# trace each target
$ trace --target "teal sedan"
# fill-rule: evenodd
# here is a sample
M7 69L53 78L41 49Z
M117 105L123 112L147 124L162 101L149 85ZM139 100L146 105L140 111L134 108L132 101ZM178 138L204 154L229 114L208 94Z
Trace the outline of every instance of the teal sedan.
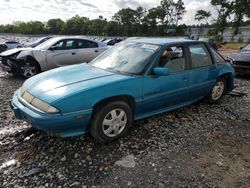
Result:
M16 118L24 120L28 122L35 128L63 137L74 136L84 134L88 132L99 142L104 143L110 142L125 135L133 124L133 120L137 120L185 106L193 103L203 98L207 98L210 103L218 102L223 96L227 92L231 91L234 87L234 70L231 65L205 42L180 39L154 38L134 38L123 41L103 53L88 64L84 63L60 68L45 72L26 80L22 87L16 91L11 102L11 107L13 110Z

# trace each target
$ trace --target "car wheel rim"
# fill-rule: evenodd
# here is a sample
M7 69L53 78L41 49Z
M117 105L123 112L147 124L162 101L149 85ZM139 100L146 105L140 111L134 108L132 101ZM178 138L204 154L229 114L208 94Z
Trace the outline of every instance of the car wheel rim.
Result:
M220 81L218 82L217 82L213 88L212 93L212 99L214 100L218 100L222 95L224 91L224 82Z
M102 129L104 134L109 137L115 137L122 133L122 132L126 126L127 122L127 116L124 110L120 109L114 109L110 111L105 117L102 124Z
M33 76L35 75L37 71L36 72L36 67L28 62L26 63L20 67L21 73L22 75L28 78Z

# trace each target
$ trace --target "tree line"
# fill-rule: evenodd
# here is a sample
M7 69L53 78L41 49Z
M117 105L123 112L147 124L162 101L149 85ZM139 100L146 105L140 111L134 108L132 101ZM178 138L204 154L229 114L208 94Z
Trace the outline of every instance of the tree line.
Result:
M86 17L77 15L65 21L59 18L57 19L51 19L44 23L39 21L21 22L15 22L12 24L0 25L0 32L7 33L35 34L75 34L88 35L111 36L148 36L164 35L167 28L175 28L179 34L183 34L184 30L186 26L177 24L182 18L185 11L183 0L162 0L159 6L152 8L148 10L140 6L135 9L129 8L122 9L115 13L110 21L100 16L96 19L90 19Z
M250 14L250 0L211 0L211 6L215 9L217 13L217 17L213 18L212 22L214 27L214 29L210 31L210 35L217 35L218 39L218 40L222 40L222 38L223 34L228 26L232 27L234 31L233 32L234 36L235 35L239 34L239 27L245 25L250 25L250 20L249 22ZM208 20L212 15L210 11L202 10L197 10L197 11L195 15L195 19L199 21L205 21L207 26L208 24Z
M115 13L110 21L100 16L96 19L90 19L86 17L77 15L65 21L59 18L57 19L51 19L44 23L39 21L21 22L15 22L12 24L0 25L0 32L5 33L37 34L67 34L109 36L149 36L180 35L184 35L187 27L185 24L179 24L183 17L186 11L183 0L162 0L159 5L148 10L140 6L135 9L127 8L122 9ZM212 34L224 33L226 26L234 26L234 34L238 34L239 28L244 22L244 18L250 18L250 0L211 0L211 6L217 11L218 15L210 24L212 13L206 10L198 10L194 16L194 18L202 23L205 21L205 25L212 25L216 28L212 32ZM230 22L227 20L231 19Z

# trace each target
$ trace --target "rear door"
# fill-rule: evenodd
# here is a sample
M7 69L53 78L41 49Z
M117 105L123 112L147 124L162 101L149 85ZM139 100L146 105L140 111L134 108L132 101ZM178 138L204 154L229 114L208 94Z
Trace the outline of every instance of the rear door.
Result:
M96 57L103 52L103 50L101 47L100 49L97 42L96 42L85 39L78 39L78 61L83 62L89 62L95 58Z
M199 98L206 97L204 96L208 95L217 79L218 72L216 64L215 65L213 61L210 53L207 47L204 43L201 43L197 44L192 44L188 46L191 68L189 78L189 96L191 100L195 100Z
M64 66L73 64L80 63L77 57L78 55L77 47L77 43L76 39L64 39L60 41L53 45L54 48L52 49L48 49L47 52L47 61L48 69Z

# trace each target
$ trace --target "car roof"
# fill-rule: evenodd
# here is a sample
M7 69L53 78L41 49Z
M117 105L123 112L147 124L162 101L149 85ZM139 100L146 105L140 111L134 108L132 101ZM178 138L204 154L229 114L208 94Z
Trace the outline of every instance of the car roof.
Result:
M164 45L174 43L201 43L201 41L195 41L190 39L180 38L168 38L152 37L154 38L145 37L139 38L141 37L134 37L132 38L128 38L127 40L140 43L146 43L158 45Z
M102 42L100 42L89 38L84 36L55 36L57 37L53 37L50 39L47 40L52 40L56 42L60 40L67 39L81 39L90 41L101 44L105 44Z
M93 40L87 37L81 36L55 36L57 37L53 37L53 39L61 40L62 39L84 39L92 41L96 41L94 40Z

